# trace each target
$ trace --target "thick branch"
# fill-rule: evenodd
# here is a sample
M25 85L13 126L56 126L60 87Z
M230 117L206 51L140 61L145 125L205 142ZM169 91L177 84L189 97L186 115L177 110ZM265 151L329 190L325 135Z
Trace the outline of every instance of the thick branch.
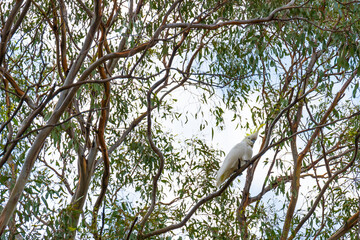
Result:
M331 236L328 240L334 240L341 239L342 235L343 236L352 228L358 223L359 219L359 211L356 213L347 220L342 227Z
M16 16L20 9L23 1L21 0L17 0L13 8L9 14L8 18L5 23L1 31L0 53L0 66L2 65L6 52L6 47L7 43L11 37L11 28L16 18Z

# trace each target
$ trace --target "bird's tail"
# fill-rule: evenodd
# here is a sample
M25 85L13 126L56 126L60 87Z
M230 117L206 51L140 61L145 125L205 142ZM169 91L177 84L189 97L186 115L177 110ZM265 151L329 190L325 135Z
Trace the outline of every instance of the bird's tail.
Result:
M222 184L223 180L221 176L217 176L216 179L216 187L218 187Z
M223 172L223 171L224 170L220 169L217 174L216 181L217 179L216 184L217 188L218 187L230 176L231 172L227 171Z

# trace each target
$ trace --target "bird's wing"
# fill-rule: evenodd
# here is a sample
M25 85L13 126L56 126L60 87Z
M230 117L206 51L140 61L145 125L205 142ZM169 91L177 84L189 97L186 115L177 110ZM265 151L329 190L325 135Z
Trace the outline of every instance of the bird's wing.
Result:
M222 165L217 173L217 183L216 185L218 186L226 180L233 172L237 170L238 166L238 163L239 159L242 160L242 155L243 155L246 148L246 147L243 141L233 147L227 155Z
M242 161L243 160L251 160L253 152L253 150L251 146L247 146L246 152L245 150L244 152Z

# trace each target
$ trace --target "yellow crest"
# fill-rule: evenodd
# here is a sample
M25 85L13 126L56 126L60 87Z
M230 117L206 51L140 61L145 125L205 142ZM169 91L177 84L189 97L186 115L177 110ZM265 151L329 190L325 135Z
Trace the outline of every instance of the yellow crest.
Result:
M264 123L262 124L253 131L249 131L251 132L248 134L245 135L247 136L251 135L259 131L261 127L262 127L266 124Z

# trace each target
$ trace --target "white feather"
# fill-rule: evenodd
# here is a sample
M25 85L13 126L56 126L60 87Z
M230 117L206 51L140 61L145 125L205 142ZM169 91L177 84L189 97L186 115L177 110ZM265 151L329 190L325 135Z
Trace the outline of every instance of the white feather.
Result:
M251 135L246 137L244 140L237 144L230 150L225 159L222 165L219 170L218 170L216 179L217 181L216 185L218 187L234 172L239 168L239 164L240 162L240 167L246 163L246 161L250 160L252 156L252 147L257 137L257 132L255 132L255 133Z

